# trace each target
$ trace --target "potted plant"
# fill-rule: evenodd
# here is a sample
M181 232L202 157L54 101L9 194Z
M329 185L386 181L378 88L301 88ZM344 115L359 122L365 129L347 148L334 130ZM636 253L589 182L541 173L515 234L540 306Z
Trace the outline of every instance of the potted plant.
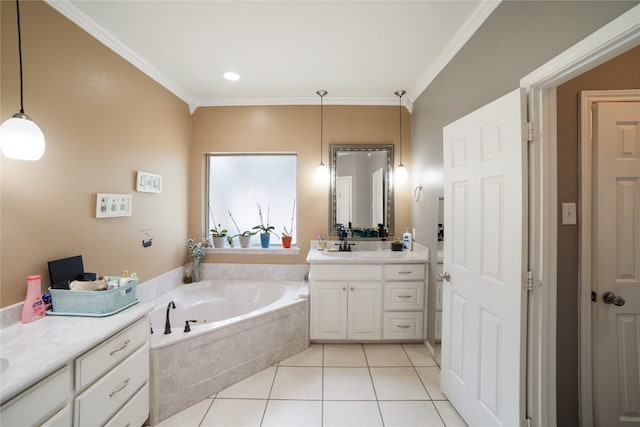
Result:
M235 237L239 237L240 247L243 248L248 248L250 245L251 236L257 233L252 231L248 230L241 232L240 229L232 215L230 211L227 211L232 221L238 232L238 234L230 237L231 241Z
M188 238L186 246L189 252L189 256L193 259L193 263L192 282L200 282L200 261L204 254L204 249L207 245L190 238Z
M270 225L270 211L268 206L267 214L267 218L266 222L264 221L260 203L257 204L258 209L260 224L253 227L253 230L260 230L261 248L268 248L270 243L270 235L273 234L278 237L274 232L275 227L272 225Z
M213 228L210 230L212 235L214 248L223 248L227 239L227 236L228 230L222 228L220 224L218 224L216 228Z
M286 227L283 227L282 238L282 244L283 248L290 248L291 246L292 239L292 235L294 228L294 221L295 207L296 201L294 198L292 212L290 229L288 231Z

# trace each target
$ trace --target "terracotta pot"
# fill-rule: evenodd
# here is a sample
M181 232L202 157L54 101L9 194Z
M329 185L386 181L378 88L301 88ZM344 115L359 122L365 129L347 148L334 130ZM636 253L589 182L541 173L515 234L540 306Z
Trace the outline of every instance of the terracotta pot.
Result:
M291 247L292 237L290 236L283 236L282 239L282 247L285 248L289 248Z

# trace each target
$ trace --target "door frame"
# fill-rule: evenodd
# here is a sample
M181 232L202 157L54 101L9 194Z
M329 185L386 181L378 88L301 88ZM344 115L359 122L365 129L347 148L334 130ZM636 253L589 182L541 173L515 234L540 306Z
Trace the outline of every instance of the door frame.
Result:
M593 164L592 151L592 127L591 110L592 104L599 102L609 102L640 101L640 89L634 90L605 90L581 91L579 118L580 162L581 168L579 198L580 202L579 219L580 235L579 276L580 354L580 406L582 427L593 427L593 371L592 324L593 304L591 300L592 282L592 211L593 179L592 168Z
M532 141L529 145L529 270L533 272L532 291L530 297L527 378L527 417L537 426L555 426L557 422L556 405L556 362L557 258L557 157L556 88L567 81L640 44L640 5L637 5L559 55L521 79L519 86L528 90L529 120L532 124ZM593 424L586 424L585 414L591 407L591 401L583 401L583 391L579 389L581 424L586 427Z

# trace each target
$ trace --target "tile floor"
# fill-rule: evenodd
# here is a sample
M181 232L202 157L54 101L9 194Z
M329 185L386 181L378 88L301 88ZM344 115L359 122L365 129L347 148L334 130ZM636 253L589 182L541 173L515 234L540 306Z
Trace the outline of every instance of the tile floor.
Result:
M159 424L160 427L249 426L261 427L312 426L403 426L467 426L439 389L439 367L422 344L312 344L308 349L258 373L192 406Z

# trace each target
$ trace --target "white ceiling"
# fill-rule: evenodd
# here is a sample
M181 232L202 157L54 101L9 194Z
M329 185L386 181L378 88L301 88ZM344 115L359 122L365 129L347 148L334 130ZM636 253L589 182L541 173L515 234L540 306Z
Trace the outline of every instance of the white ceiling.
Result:
M91 0L48 0L49 4L189 104L192 111L199 106L281 104L318 104L317 89L327 89L326 104L397 105L396 89L406 89L408 106L428 85L496 7L500 2L479 0L465 1L241 1L128 0L114 1ZM222 75L227 71L235 71L242 78L235 82L225 80Z

